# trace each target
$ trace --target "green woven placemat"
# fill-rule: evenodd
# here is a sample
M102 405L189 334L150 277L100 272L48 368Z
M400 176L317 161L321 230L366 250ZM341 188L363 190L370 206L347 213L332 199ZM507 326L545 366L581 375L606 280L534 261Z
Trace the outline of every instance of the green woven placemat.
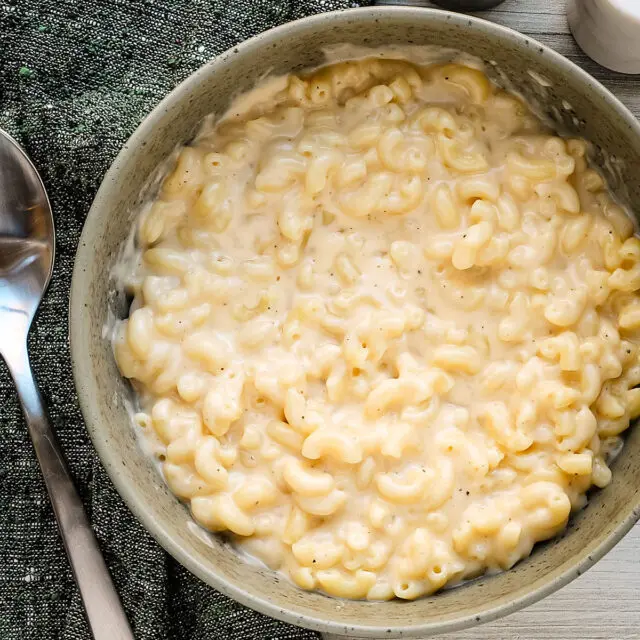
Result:
M125 141L152 107L179 82L212 57L231 46L270 27L317 12L369 4L362 0L0 0L0 124L23 145L40 171L53 205L57 240L57 260L51 286L32 331L30 347L33 365L69 464L137 638L141 640L224 639L317 639L318 634L282 624L245 608L204 585L168 556L149 536L119 498L92 449L79 412L71 374L68 340L67 308L72 266L82 225L102 177ZM0 363L0 640L83 640L90 639L77 589L74 584L6 367Z

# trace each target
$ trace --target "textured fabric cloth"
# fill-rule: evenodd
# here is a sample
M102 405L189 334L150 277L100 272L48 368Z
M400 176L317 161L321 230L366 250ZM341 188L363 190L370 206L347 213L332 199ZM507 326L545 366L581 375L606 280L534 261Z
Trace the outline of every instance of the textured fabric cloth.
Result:
M321 11L371 4L363 0L0 0L0 124L22 144L40 171L53 205L57 236L56 263L52 282L30 337L32 363L61 443L137 639L144 640L221 639L274 640L318 638L318 634L283 624L245 608L206 586L169 557L150 537L121 501L101 466L85 431L73 386L68 342L67 305L74 255L85 216L103 176L120 148L151 108L179 82L213 56L266 28ZM6 367L0 362L0 640L85 640L90 638L79 597L62 546L40 474Z

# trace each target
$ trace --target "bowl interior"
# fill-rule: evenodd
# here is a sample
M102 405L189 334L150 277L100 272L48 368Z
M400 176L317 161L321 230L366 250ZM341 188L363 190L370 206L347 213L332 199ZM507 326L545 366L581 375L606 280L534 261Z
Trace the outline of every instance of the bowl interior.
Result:
M240 560L220 538L196 535L187 511L168 490L137 442L124 404L130 392L117 371L109 342L102 336L108 314L126 315L125 301L115 293L108 274L131 227L142 189L158 164L179 144L189 142L202 118L211 112L222 113L233 95L251 88L264 74L289 72L324 63L324 47L346 43L367 47L395 45L435 45L462 50L486 61L491 74L509 77L512 87L526 95L570 132L578 133L593 142L600 162L605 162L609 179L619 196L640 212L640 180L634 179L640 156L640 130L633 116L592 78L560 56L524 36L481 20L434 10L378 8L321 15L273 30L230 50L199 70L161 103L133 135L109 171L88 216L77 256L71 298L71 340L75 379L87 427L107 471L126 502L157 540L192 572L221 591L262 612L298 624L322 630L371 637L424 636L443 631L451 631L510 612L552 591L585 570L631 527L640 508L637 479L640 475L640 432L633 428L615 465L612 485L592 495L589 506L573 518L565 535L536 548L532 556L505 573L475 581L414 602L371 603L336 600L318 593L306 593L268 570Z

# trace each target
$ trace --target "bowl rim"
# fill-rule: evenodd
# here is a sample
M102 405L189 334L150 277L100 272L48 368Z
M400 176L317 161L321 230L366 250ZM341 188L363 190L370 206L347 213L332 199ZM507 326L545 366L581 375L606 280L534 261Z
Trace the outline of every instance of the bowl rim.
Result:
M350 634L361 637L417 637L457 631L513 613L547 596L565 585L594 565L627 533L640 517L640 499L624 508L618 524L598 542L589 544L583 549L580 559L568 566L563 565L544 576L542 584L533 589L521 588L518 593L494 606L468 614L415 624L384 626L351 625L279 607L264 596L260 597L245 593L239 585L209 571L168 532L158 525L151 506L139 498L135 487L125 481L117 471L122 461L100 432L101 416L94 399L95 382L92 378L92 369L84 343L85 335L82 329L86 315L84 309L89 292L88 280L84 274L93 259L94 222L108 211L109 192L132 148L137 148L150 134L158 116L183 99L190 89L195 89L202 78L211 74L214 69L237 54L257 49L286 36L289 31L316 24L328 29L334 21L356 19L360 16L380 19L396 15L413 15L419 21L451 22L463 29L476 29L508 40L518 47L534 47L557 67L576 77L613 108L640 141L640 123L624 104L598 81L576 64L542 43L513 29L476 17L433 8L392 6L376 6L324 12L286 23L260 33L228 49L201 66L170 91L144 118L124 145L105 174L85 220L74 263L69 306L69 334L73 376L81 410L90 438L106 471L119 494L130 510L149 533L169 554L202 581L240 603L273 618L310 629L339 635Z

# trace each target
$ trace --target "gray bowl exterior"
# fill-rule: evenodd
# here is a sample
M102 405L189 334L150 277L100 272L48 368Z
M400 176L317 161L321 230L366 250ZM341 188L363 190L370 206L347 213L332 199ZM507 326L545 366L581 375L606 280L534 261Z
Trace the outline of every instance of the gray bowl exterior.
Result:
M154 109L126 144L108 172L87 217L75 264L70 309L71 347L75 380L88 431L108 474L131 510L164 548L194 574L218 590L248 606L279 619L318 630L361 637L421 637L462 629L512 612L547 595L587 570L629 530L640 514L640 429L631 429L624 450L615 463L612 484L592 495L589 506L574 517L564 535L535 548L533 555L500 575L489 576L417 601L376 603L337 600L318 593L304 592L277 574L241 560L226 543L214 536L212 544L194 535L187 510L168 490L150 460L141 452L123 402L131 392L118 373L110 345L102 335L109 307L123 318L127 311L114 294L107 275L131 227L141 190L159 163L179 144L189 141L204 115L223 112L231 97L250 88L267 73L285 73L324 63L323 47L345 43L373 47L394 44L438 45L460 49L482 58L508 75L514 87L548 108L552 116L566 120L562 126L579 133L607 152L610 179L632 206L640 212L640 181L636 172L640 161L640 126L623 105L591 77L554 51L514 31L474 18L435 10L411 8L376 8L323 14L285 25L246 42L216 58L187 79ZM532 80L530 70L549 80L550 88Z

